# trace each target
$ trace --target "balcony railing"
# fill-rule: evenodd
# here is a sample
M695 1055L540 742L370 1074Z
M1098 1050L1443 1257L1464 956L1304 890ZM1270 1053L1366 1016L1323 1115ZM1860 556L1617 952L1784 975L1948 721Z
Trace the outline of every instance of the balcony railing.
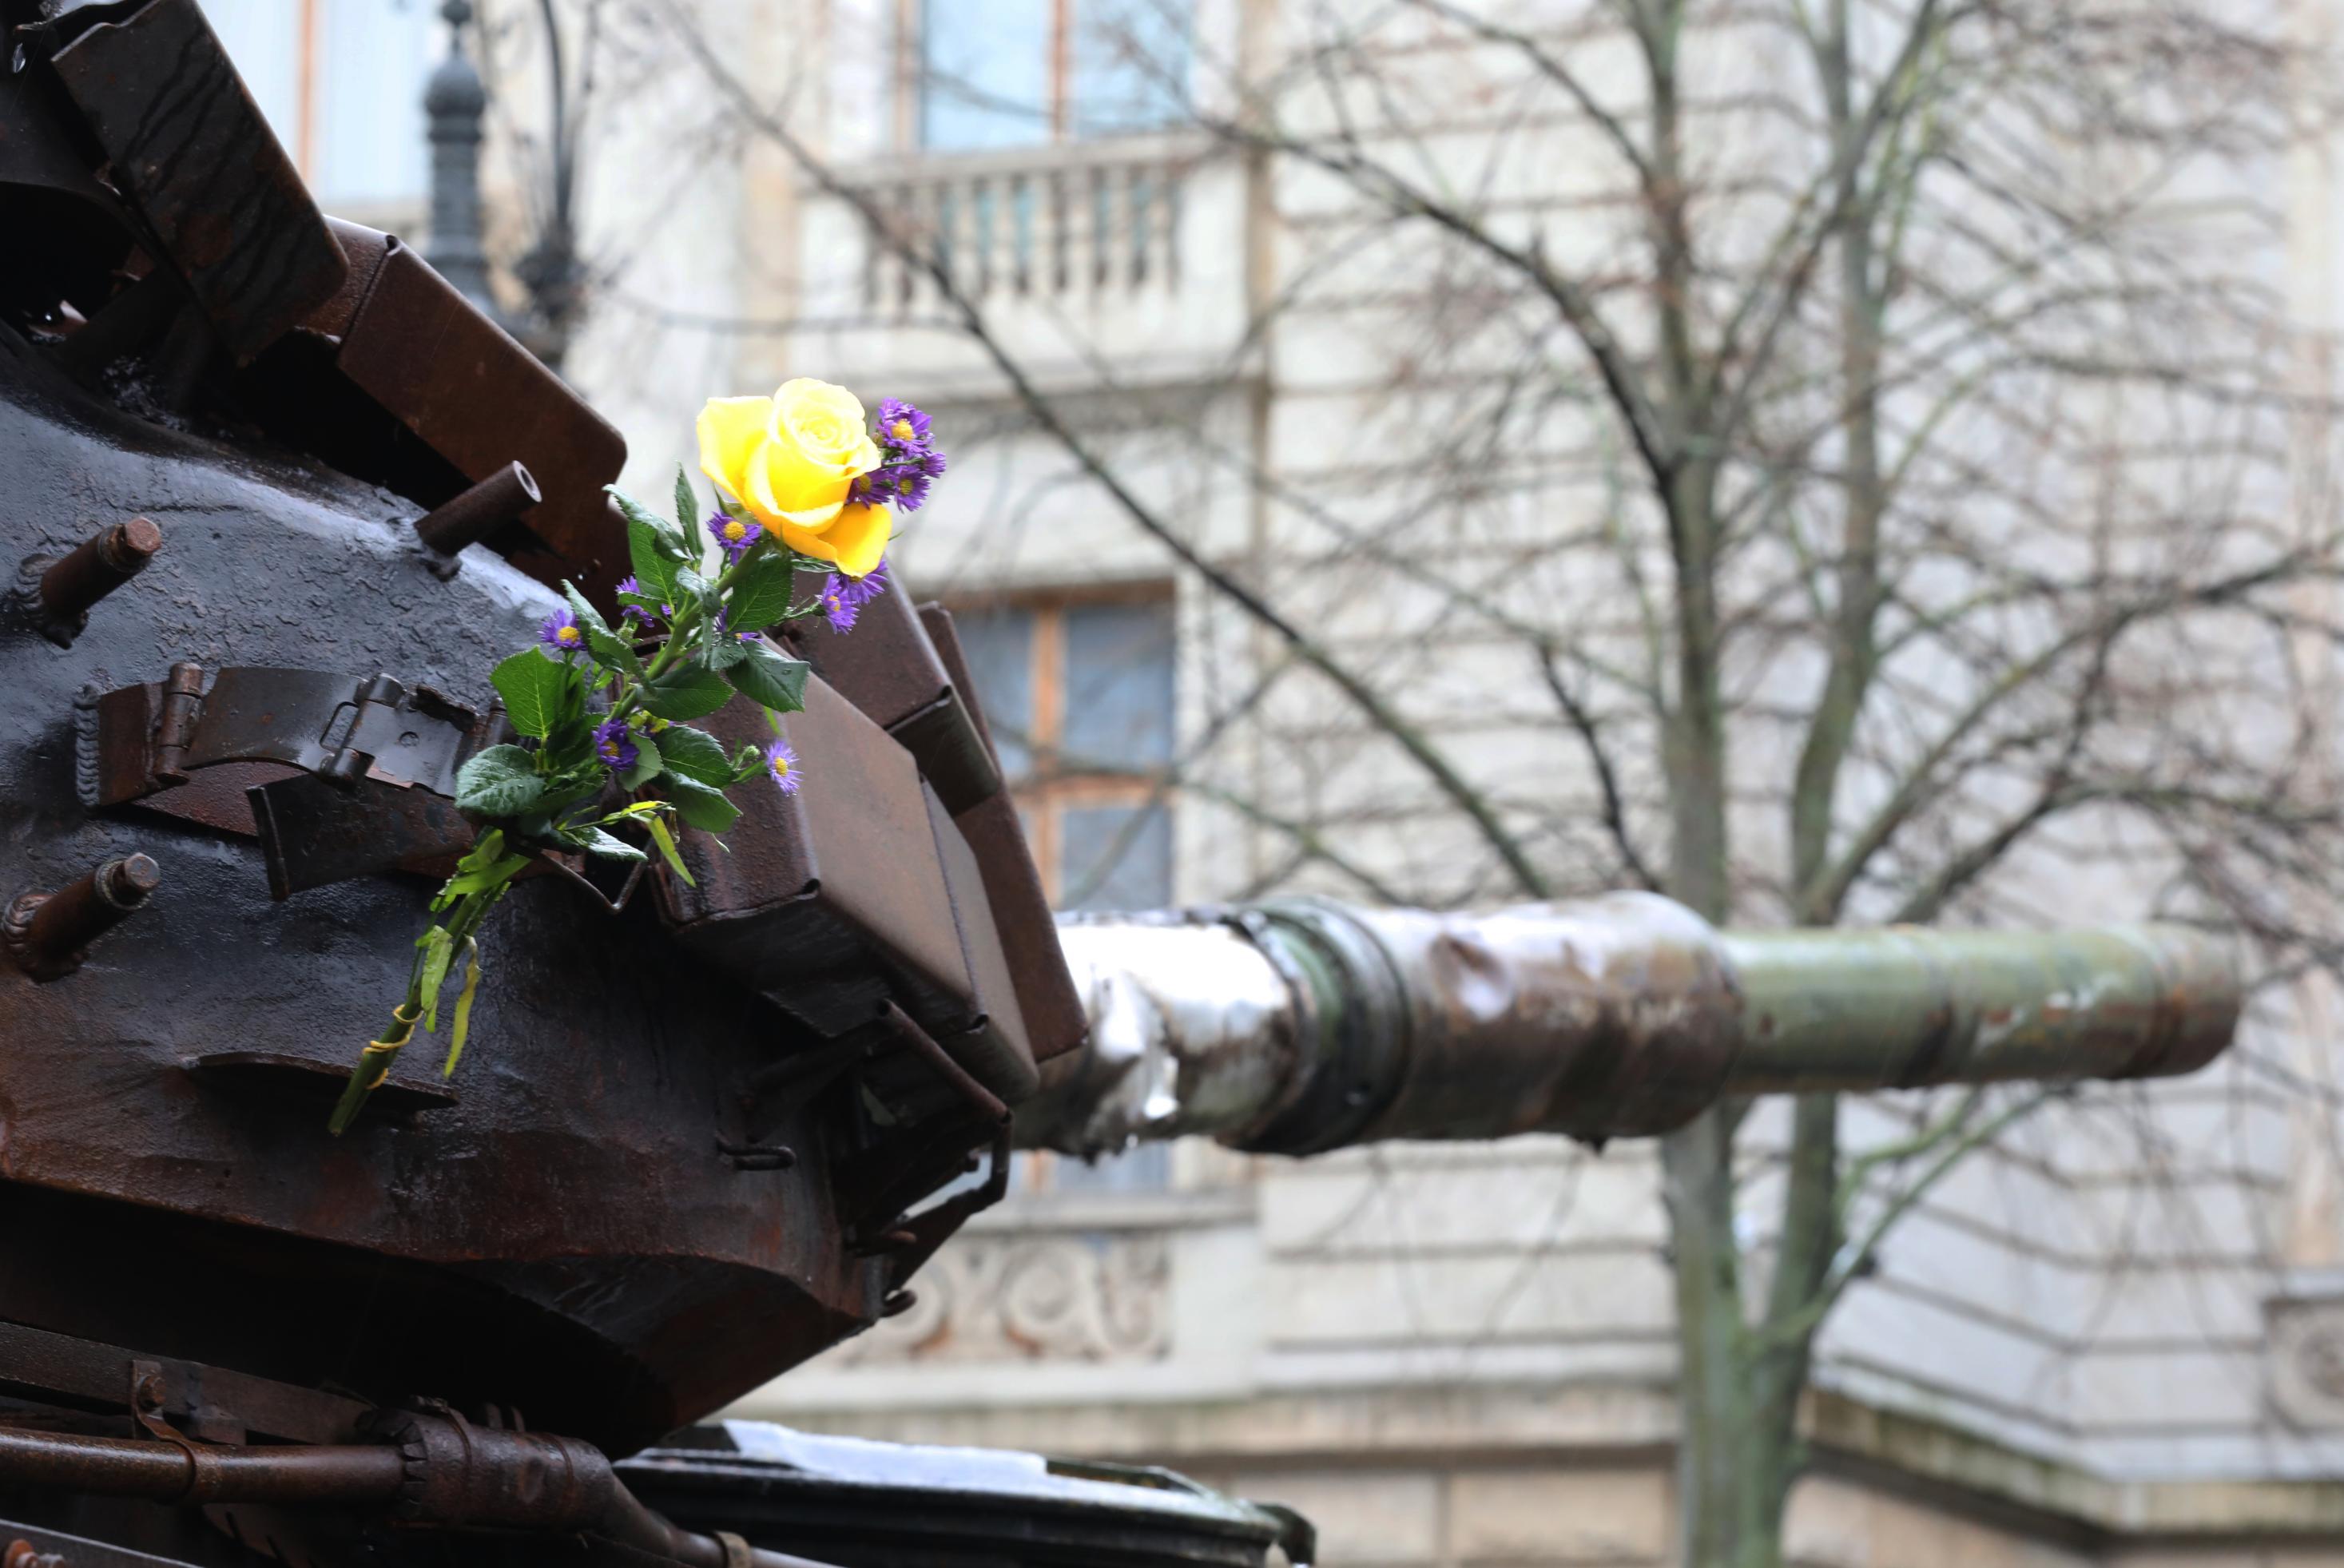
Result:
M1195 141L1151 138L1071 144L995 154L937 156L865 171L856 182L884 217L885 236L864 232L864 306L876 312L909 313L932 304L937 289L926 270L905 261L907 249L942 269L961 293L975 300L1013 295L1063 301L1179 288L1182 279L1182 229L1203 148Z

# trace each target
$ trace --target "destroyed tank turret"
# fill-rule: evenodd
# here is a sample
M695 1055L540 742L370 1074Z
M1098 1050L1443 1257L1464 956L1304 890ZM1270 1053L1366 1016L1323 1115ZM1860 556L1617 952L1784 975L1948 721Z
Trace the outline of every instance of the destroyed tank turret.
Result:
M759 794L719 846L687 835L684 878L549 856L497 914L498 984L481 990L463 1072L404 1060L340 1138L325 1116L401 979L429 889L477 834L453 800L456 770L510 733L486 672L559 606L564 582L612 615L628 541L603 493L626 457L621 437L397 239L318 213L192 0L0 4L15 65L0 82L0 1543L19 1558L342 1563L518 1557L752 1568L803 1544L837 1563L1010 1559L1258 1562L1275 1546L1308 1557L1299 1522L1160 1482L963 1456L950 1492L995 1523L917 1525L924 1460L881 1485L878 1457L669 1435L900 1309L924 1259L1005 1189L1014 1107L1031 1098L1028 1138L1080 1148L1190 1129L1293 1153L1378 1137L1654 1132L1733 1087L1775 1087L1740 1043L1777 1033L1861 1054L1785 996L1752 1015L1753 960L1648 904L1616 915L1624 932L1665 926L1664 1005L1612 1028L1638 963L1549 964L1583 1006L1512 1007L1536 932L1289 907L1133 928L1193 985L1227 985L1275 1060L1228 1075L1131 1010L1150 966L1085 946L1082 986L1070 972L944 612L887 594L850 637L792 633L815 672L789 737L820 763L795 794ZM2076 1011L2075 1071L2184 1071L2228 1041L2237 985L2180 937L2090 949L2141 972ZM1144 1057L1215 1092L1193 1121L1083 1110ZM1888 963L1876 1008L1921 1015L1933 1001ZM1977 1051L1904 1057L1903 1082L1960 1075ZM1186 962L1197 940L1236 942L1243 972ZM645 949L693 983L654 989L626 959ZM2061 1071L2057 1052L1996 1057L1995 1071ZM725 711L708 722L728 742L758 716ZM1572 943L1612 916L1561 916Z

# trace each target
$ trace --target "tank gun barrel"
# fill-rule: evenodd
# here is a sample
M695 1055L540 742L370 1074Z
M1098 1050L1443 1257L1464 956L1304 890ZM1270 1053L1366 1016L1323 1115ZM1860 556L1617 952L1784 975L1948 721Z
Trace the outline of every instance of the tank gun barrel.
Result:
M1490 1138L1544 1131L1595 1140L1669 1131L1726 1095L2168 1076L2202 1067L2231 1042L2241 987L2227 943L2186 927L2129 926L2040 932L1955 932L1918 929L1721 932L1682 905L1651 894L1617 894L1471 915L1362 908L1319 901L1063 925L1060 936L1093 1022L1088 1045L1050 1065L1042 1094L1017 1108L1018 1142L1089 1155L1137 1140L1207 1133L1244 1150L1298 1154L1394 1138Z

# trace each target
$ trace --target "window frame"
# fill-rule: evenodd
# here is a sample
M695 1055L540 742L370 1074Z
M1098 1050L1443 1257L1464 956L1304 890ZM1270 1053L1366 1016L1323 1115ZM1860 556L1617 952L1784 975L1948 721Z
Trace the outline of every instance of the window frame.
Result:
M929 146L925 123L924 82L927 56L924 20L927 8L938 0L895 0L889 19L893 42L892 81L894 102L891 118L894 147L908 154L931 157L1013 151L1015 147L938 147ZM1081 135L1076 126L1076 37L1078 8L1085 0L1048 0L1050 17L1045 76L1048 85L1047 135L1030 145L1036 148L1162 134L1173 125ZM1192 7L1189 20L1192 30L1200 19Z
M1066 766L1063 755L1067 648L1066 622L1069 612L1099 606L1137 605L1161 608L1171 621L1171 750L1177 755L1178 606L1172 582L1155 581L1070 590L1010 591L955 595L946 605L956 617L1006 612L1027 616L1032 629L1028 670L1031 713L1029 732L1019 738L1029 761L1026 774L1003 780L1025 822L1027 842L1046 895L1055 908L1064 891L1062 812L1092 807L1159 808L1167 823L1167 894L1177 897L1177 787L1162 769L1130 771ZM981 690L975 694L981 708L986 697Z

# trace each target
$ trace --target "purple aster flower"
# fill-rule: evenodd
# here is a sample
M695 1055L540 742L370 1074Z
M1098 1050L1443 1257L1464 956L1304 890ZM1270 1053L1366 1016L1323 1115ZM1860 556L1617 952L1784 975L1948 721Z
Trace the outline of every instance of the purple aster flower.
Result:
M764 751L764 766L783 794L793 794L799 791L801 777L795 754L785 740L777 737Z
M884 556L869 572L860 578L834 572L830 580L841 585L842 596L849 605L858 609L880 596L891 586L888 562Z
M926 450L932 440L932 421L930 416L906 401L891 398L881 400L877 413L877 440L894 452L909 455Z
M916 511L927 500L934 478L917 465L906 464L891 467L882 470L885 477L882 489L884 498L905 514Z
M709 517L706 526L712 537L725 551L728 562L736 562L746 551L757 541L759 531L757 525L720 511Z
M887 564L884 557L870 572L859 577L836 572L828 574L817 597L817 603L827 622L835 632L847 632L854 626L861 609L884 593L889 586Z
M641 622L647 625L655 619L652 612L642 606L634 604L621 604L621 618ZM631 574L616 584L616 592L621 595L643 596L643 591L637 578Z
M906 512L917 510L925 501L934 480L944 472L945 461L941 453L931 452L885 464L855 479L850 490L850 501L860 504L891 504Z
M623 774L635 765L640 754L624 719L612 718L599 725L593 733L593 744L596 756L615 774Z
M834 632L844 633L854 629L861 603L848 602L844 581L839 573L828 574L817 596L817 603L824 619Z
M551 652L564 654L582 649L586 641L583 630L578 625L575 613L566 606L547 618L540 626L539 642Z

